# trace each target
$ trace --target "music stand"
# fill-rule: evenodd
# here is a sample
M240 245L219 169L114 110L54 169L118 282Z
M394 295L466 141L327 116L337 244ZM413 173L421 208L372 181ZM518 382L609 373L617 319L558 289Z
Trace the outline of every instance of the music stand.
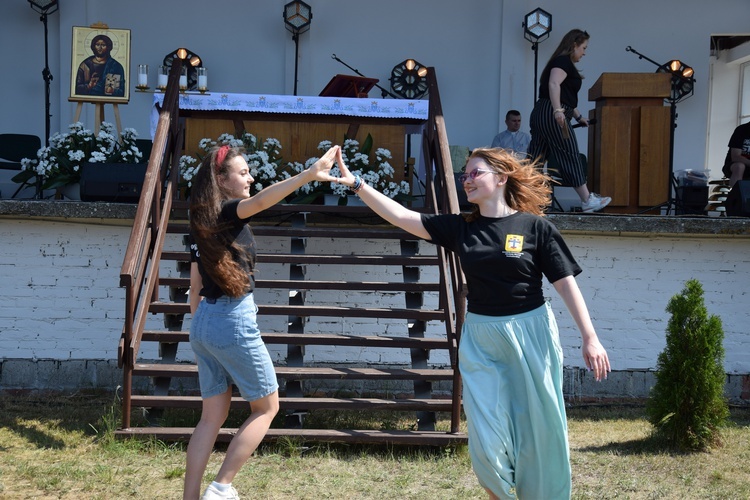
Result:
M329 82L319 95L327 97L340 97L367 98L370 90L378 83L379 79L348 75L336 74Z

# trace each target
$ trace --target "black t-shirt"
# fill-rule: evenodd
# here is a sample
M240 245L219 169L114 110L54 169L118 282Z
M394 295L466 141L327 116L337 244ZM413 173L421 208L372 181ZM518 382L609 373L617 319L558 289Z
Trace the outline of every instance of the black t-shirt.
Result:
M230 225L229 232L234 242L244 250L245 255L240 254L235 250L231 250L233 258L249 276L250 282L249 293L254 287L254 279L252 272L256 258L256 247L253 233L247 223L251 218L240 219L237 214L237 209L240 199L234 199L223 203L220 215L220 223L226 223ZM189 240L190 244L191 262L196 262L203 282L203 287L200 291L200 295L209 298L218 298L224 295L223 291L211 278L206 272L200 259L200 249L191 234Z
M556 227L546 219L532 214L519 212L503 218L480 217L472 222L467 222L462 215L454 214L438 215L422 214L422 221L431 238L431 242L453 251L458 257L467 280L469 312L491 316L505 316L530 311L544 304L542 277L546 276L551 283L562 278L579 274L581 270Z
M742 156L746 158L750 158L750 121L736 128L733 133L728 144L729 150L725 159L725 166L732 164L731 155L731 149L736 148L742 151Z
M552 68L561 68L567 75L561 85L561 94L560 96L561 104L572 108L576 108L578 104L578 93L582 85L582 79L578 70L569 55L561 55L550 61L543 72L540 80L539 95L540 98L549 99L549 78Z

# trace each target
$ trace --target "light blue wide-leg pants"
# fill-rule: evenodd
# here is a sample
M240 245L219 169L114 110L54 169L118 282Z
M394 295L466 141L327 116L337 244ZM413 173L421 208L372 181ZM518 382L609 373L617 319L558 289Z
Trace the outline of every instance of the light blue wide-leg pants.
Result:
M549 303L539 308L516 316L492 317L468 313L463 328L459 351L459 365L463 383L463 401L468 423L469 447L473 468L481 485L502 499L508 498L556 500L571 498L571 477L566 416L562 391L562 352L556 322Z

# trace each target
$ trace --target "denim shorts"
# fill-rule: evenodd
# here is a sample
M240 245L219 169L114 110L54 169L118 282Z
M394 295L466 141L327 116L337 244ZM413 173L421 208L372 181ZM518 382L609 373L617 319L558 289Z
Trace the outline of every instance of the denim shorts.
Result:
M267 396L278 390L278 385L273 365L267 349L261 338L256 319L258 308L251 293L241 297L235 298L224 296L217 299L202 299L191 322L190 335L190 343L195 354L198 370L201 395L204 399L225 393L233 383L238 388L241 395L246 401L254 401Z

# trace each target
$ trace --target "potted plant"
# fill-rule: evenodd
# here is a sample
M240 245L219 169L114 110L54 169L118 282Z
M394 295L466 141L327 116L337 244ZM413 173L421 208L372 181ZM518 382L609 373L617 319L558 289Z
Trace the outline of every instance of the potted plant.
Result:
M50 146L39 149L36 159L25 158L21 161L22 171L11 179L24 186L38 184L42 190L53 189L60 191L64 188L79 185L81 177L81 168L84 163L140 163L142 154L136 145L137 132L130 127L124 130L119 141L113 133L114 127L111 123L102 122L99 134L94 134L91 130L85 129L81 121L70 124L68 133L57 133L50 137ZM74 194L67 197L75 198Z

